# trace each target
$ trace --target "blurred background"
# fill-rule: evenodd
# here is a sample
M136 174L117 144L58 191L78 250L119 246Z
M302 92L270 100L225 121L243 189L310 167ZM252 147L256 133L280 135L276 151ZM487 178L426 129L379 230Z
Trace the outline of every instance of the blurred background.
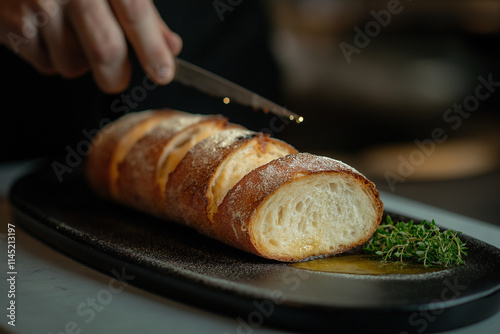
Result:
M284 76L284 94L287 107L306 118L302 125L291 124L277 130L275 135L288 141L301 150L330 156L349 163L375 182L379 189L492 223L500 225L497 209L500 204L500 65L497 49L500 42L500 1L484 0L469 1L431 0L405 1L333 0L269 0L268 5L273 24L272 47Z
M259 1L242 1L221 20L211 1L192 0L188 2L172 1L157 2L170 27L186 40L181 57L285 105L306 119L301 125L290 123L259 112L252 114L235 104L224 105L221 101L175 83L149 91L126 110L137 111L166 106L190 112L221 113L254 130L263 130L294 145L299 150L330 156L349 163L375 182L379 189L481 220L500 225L497 209L500 205L500 66L497 47L500 43L500 1L496 0L375 0L263 0L271 21L271 36L268 40L268 24ZM77 79L67 80L54 76L41 76L7 48L0 48L0 90L2 94L2 120L0 124L0 163L46 155L47 151L64 161L68 147L73 148L85 138L82 129L95 129L104 116L111 119L120 116L111 106L123 95L105 96L95 87L91 73ZM143 83L145 73L133 71L133 80L125 96ZM279 86L275 58L284 82ZM137 60L132 59L136 69L140 69ZM282 87L281 100L276 88ZM0 186L7 189L3 181L0 177ZM268 42L274 57L269 55ZM34 98L33 92L42 92Z

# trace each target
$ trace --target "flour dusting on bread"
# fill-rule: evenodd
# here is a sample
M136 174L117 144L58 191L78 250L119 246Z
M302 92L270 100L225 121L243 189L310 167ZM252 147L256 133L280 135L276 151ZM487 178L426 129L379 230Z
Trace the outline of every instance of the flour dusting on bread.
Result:
M282 261L299 261L338 254L366 242L374 232L382 217L383 205L374 184L355 169L337 160L305 153L300 153L287 143L227 122L223 116L195 115L173 110L158 110L127 115L105 128L95 141L86 163L86 175L90 185L102 196L136 208L150 214L187 225L206 235L243 250L266 258Z

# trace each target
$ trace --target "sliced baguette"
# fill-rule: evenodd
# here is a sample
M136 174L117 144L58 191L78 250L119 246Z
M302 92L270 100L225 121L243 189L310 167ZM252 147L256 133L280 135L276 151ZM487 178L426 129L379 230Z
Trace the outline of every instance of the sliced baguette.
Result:
M240 249L270 259L282 261L298 261L340 253L368 241L382 218L383 206L374 184L353 168L337 160L298 152L290 145L261 133L256 133L230 123L222 116L205 116L162 110L127 115L106 128L96 139L87 161L86 174L89 183L99 194L151 214L190 226L202 233Z

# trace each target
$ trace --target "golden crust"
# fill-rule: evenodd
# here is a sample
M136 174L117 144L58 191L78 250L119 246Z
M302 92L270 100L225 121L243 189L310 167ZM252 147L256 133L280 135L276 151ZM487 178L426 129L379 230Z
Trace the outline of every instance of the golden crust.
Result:
M157 110L126 115L105 128L95 140L86 162L86 177L91 187L99 194L151 214L176 221L192 227L202 233L240 249L268 258L283 261L298 261L319 256L326 256L341 252L366 242L376 229L382 217L383 205L374 184L353 168L337 160L298 152L290 145L261 133L256 133L230 123L224 117L216 115L210 116L194 115L172 110ZM282 193L288 194L288 186L296 181L317 176L337 178L339 176L348 179L367 194L373 208L369 215L375 216L362 236L354 242L314 253L283 254L262 245L256 238L258 232L255 227L258 216L263 223L261 211L266 202L272 201L273 195L283 189ZM231 173L231 163L246 164L243 169L226 178L224 173ZM248 157L245 148L250 148L249 154L261 155L265 158L250 162L240 157Z
M227 125L227 119L221 116L209 116L193 115L180 113L160 124L152 131L147 134L132 147L124 160L119 166L118 191L119 189L119 201L158 216L163 217L170 217L169 207L165 199L163 189L159 179L162 155L164 155L164 149L178 136L182 133L192 136L198 126L213 126L222 130ZM178 124L180 119L182 124Z
M190 151L179 164L169 178L166 189L166 197L168 202L175 202L179 205L171 208L171 219L184 222L186 224L204 232L205 234L209 233L211 224L207 216L207 194L209 185L215 171L228 155L249 140L255 137L256 133L250 131L242 128L235 128L226 130L208 139L201 142Z
M366 233L367 237L354 244L348 245L340 251L344 251L362 244L367 241L374 232L381 220L383 212L383 204L380 199L379 194L374 184L353 168L339 161L306 153L298 153L274 160L269 163L254 170L248 174L237 183L226 196L221 204L217 213L214 217L218 230L219 239L226 243L251 253L281 261L295 261L306 260L302 257L285 257L270 253L269 249L264 249L255 242L252 227L252 222L263 202L278 189L300 177L319 173L342 174L353 178L368 191L377 210L377 217L373 221L371 230ZM339 249L329 253L316 254L316 256L326 256L339 253Z
M162 110L148 111L127 114L104 127L100 132L93 140L90 152L85 162L85 173L89 184L93 190L103 197L108 198L113 198L111 193L115 179L113 176L113 163L116 162L117 155L120 145L133 129L148 124L152 125L171 116L174 111L167 109Z

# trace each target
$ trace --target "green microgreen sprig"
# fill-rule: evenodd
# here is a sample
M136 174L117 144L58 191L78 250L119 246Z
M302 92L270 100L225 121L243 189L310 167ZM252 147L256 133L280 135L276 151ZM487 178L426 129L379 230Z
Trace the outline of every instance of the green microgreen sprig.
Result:
M434 219L432 222L424 221L420 224L416 224L412 221L406 222L393 222L391 217L387 216L386 223L380 225L368 243L364 245L363 250L368 253L377 255L385 261L398 261L402 263L406 261L422 263L425 267L436 266L441 266L448 267L465 264L462 256L467 256L467 249L466 244L457 236L462 232L456 232L452 230L447 230L443 231L436 225Z

